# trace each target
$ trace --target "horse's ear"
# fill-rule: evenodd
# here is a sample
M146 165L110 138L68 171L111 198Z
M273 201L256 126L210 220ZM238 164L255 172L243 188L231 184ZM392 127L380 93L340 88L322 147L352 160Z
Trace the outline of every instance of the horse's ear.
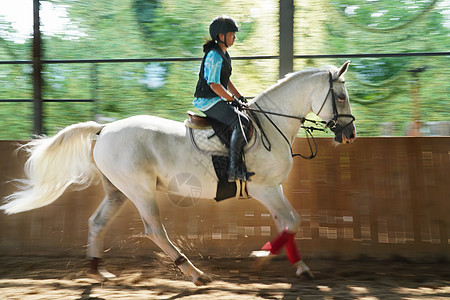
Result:
M346 61L339 69L335 74L335 76L334 80L336 80L342 76L347 72L349 64L350 64L350 61Z

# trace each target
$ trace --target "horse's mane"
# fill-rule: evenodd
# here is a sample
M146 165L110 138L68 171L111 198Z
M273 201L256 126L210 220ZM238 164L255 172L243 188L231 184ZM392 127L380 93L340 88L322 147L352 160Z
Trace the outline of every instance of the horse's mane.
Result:
M307 67L303 70L293 72L286 74L284 78L279 79L276 83L269 87L265 90L255 97L255 100L276 90L282 86L289 84L292 81L300 81L304 78L323 72L335 71L339 69L332 65L324 65L318 68L311 67Z
M313 73L323 71L335 71L339 69L332 65L324 65L318 68L311 67L307 67L303 70L286 74L284 78L279 80L280 81L281 81L288 78L302 74L303 75L308 75L311 73Z
M266 94L274 90L275 90L281 86L287 84L291 81L299 79L299 77L305 77L305 78L313 74L313 73L317 73L322 71L326 71L335 69L337 68L331 65L327 65L329 66L325 66L318 68L308 67L303 70L289 73L285 75L285 77L280 79L274 84L261 93L262 94Z

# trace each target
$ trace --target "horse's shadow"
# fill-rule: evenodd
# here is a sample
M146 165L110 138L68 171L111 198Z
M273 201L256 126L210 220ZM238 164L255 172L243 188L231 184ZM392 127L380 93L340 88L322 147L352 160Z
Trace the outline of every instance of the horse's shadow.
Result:
M95 297L90 296L91 293L93 288L96 287L101 286L101 283L94 283L85 287L83 293L82 293L80 298L76 299L79 300L106 300L105 298Z

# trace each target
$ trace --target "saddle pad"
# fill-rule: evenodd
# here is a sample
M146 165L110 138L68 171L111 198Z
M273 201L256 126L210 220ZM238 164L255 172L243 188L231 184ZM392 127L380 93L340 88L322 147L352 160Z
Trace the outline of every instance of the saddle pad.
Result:
M197 150L205 154L211 155L222 156L228 156L228 151L225 146L220 140L215 133L214 129L194 129L187 126L188 135L194 147Z
M224 141L219 138L216 133L214 129L196 129L186 126L187 134L188 138L191 142L194 148L201 153L207 155L224 156L228 156L228 149L226 145L224 145ZM254 130L253 136L249 143L244 148L245 153L251 150L256 145L258 140L257 136L257 132Z

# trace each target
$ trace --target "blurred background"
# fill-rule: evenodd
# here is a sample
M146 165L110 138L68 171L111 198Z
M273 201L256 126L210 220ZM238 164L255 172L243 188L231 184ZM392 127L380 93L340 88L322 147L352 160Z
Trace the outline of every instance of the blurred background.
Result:
M279 1L275 0L107 0L56 0L42 1L40 5L42 44L42 132L49 135L70 124L94 119L103 122L139 114L148 114L183 121L187 110L193 110L192 101L202 55L202 46L208 35L209 22L216 16L226 14L236 19L240 27L236 43L228 52L234 59L232 80L245 96L253 97L275 83L279 77ZM450 135L450 80L450 0L301 0L293 1L294 10L293 49L293 70L330 64L339 66L349 58L352 62L346 79L359 136ZM0 139L29 139L34 133L33 44L33 0L0 1ZM420 127L413 131L414 123Z
M363 255L380 258L399 256L418 259L448 261L450 224L448 220L450 119L450 0L122 0L1 0L0 5L0 154L0 195L7 195L15 188L8 180L22 177L26 153L12 157L16 144L6 140L30 139L36 131L36 123L42 124L40 132L49 135L70 124L91 120L106 122L139 114L150 114L183 122L187 110L194 110L192 103L202 52L210 21L218 15L227 14L236 19L241 29L234 46L228 50L233 59L233 81L245 96L252 97L274 84L288 69L297 70L331 64L339 66L347 60L352 62L346 80L359 137L394 136L396 138L364 138L344 147L336 147L326 138L317 139L320 155L314 160L296 160L283 189L303 219L296 238L301 240L302 253L311 257L346 257ZM260 246L277 230L266 209L254 199L221 203L201 201L189 208L175 207L163 192L159 197L162 215L173 216L163 221L180 246L205 253L216 250L223 255L244 255ZM12 216L0 215L0 254L79 254L85 251L88 218L103 195L102 187L94 186L85 192L68 193L58 202L41 210ZM130 202L127 212L122 214L107 235L113 249L110 254L145 254L148 248L139 246L143 239L141 219ZM294 144L294 152L308 154L307 142L298 138ZM40 28L34 25L33 6L40 2ZM427 138L403 138L414 135Z

